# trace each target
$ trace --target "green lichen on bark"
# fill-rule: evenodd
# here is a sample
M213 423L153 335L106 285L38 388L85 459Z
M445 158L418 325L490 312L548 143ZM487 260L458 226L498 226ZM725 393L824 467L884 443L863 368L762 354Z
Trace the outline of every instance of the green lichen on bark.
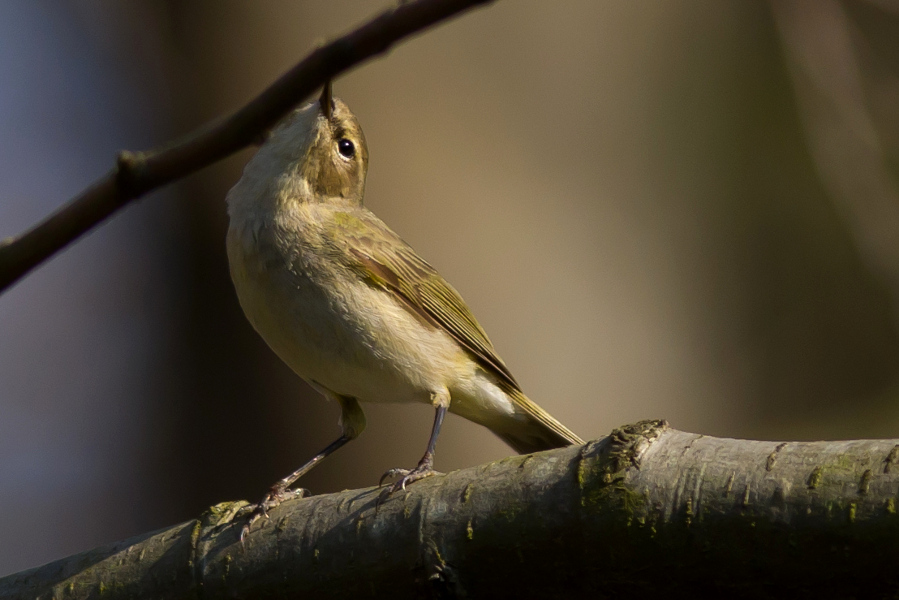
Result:
M584 445L505 460L420 481L403 492L387 496L384 489L357 490L284 502L254 528L243 545L238 540L245 503L225 503L211 508L199 519L0 580L0 599L27 597L101 597L107 598L284 597L533 597L622 597L637 594L663 594L667 597L881 597L899 594L899 517L896 510L899 469L887 470L896 441L868 441L815 443L726 440L672 430L662 421L653 421L617 428L609 437Z
M640 422L615 429L608 438L585 445L580 453L576 472L578 486L581 491L581 505L586 508L591 507L604 510L622 510L626 514L626 523L645 522L645 515L641 514L645 501L644 493L626 484L626 476L628 468L639 468L639 455L669 427L665 421L652 420Z

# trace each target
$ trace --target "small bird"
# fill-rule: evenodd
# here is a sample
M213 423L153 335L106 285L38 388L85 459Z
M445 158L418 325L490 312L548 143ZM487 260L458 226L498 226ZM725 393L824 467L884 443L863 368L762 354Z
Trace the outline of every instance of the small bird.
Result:
M390 228L362 204L369 150L357 119L342 100L333 97L328 82L318 101L296 110L279 123L246 166L240 180L226 195L230 220L227 242L230 271L240 303L251 324L280 358L315 389L340 405L342 435L299 469L274 484L244 528L285 499L302 495L306 490L289 490L290 485L324 458L362 433L366 423L360 402L419 402L434 406L436 413L426 452L414 469L391 469L380 480L399 476L390 493L431 475L436 442L447 410L490 429L520 454L584 443L580 438L527 398L458 292Z

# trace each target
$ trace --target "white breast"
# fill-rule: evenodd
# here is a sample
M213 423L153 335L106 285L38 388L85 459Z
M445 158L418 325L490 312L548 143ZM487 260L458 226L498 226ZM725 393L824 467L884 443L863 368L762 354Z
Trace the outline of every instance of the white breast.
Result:
M304 379L311 380L335 392L371 402L430 402L433 391L447 388L462 375L464 379L474 375L475 364L448 334L440 329L424 325L386 291L370 286L355 276L321 264L321 256L300 256L286 257L276 244L259 241L266 233L257 228L236 226L233 222L228 237L228 251L232 277L242 307L251 323L281 359ZM303 253L303 244L290 243L292 251Z

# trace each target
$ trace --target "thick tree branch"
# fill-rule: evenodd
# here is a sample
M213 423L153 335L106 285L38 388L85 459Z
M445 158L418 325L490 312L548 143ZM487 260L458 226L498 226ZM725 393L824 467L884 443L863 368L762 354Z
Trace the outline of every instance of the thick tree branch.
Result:
M776 443L713 438L669 429L664 422L645 422L615 430L610 437L586 445L512 458L422 481L388 498L378 489L356 490L288 502L273 510L270 519L252 530L243 547L238 540L242 516L231 521L240 504L227 503L210 509L201 519L118 543L0 579L0 598L137 598L426 597L616 597L655 594L668 598L727 597L894 598L899 588L899 516L895 513L899 479L899 440Z
M32 269L129 202L152 190L192 173L250 145L292 108L326 82L361 62L385 52L396 42L475 6L489 3L494 0L419 0L405 3L384 13L352 32L314 51L257 97L226 120L165 148L140 153L122 152L116 168L26 233L0 242L0 292L4 291Z

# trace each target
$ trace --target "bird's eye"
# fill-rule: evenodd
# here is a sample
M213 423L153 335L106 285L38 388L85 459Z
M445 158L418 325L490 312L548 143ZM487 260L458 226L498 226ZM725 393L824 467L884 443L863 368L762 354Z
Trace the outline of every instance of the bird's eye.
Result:
M338 150L341 155L346 158L350 159L354 157L356 151L353 142L345 138L343 138L338 141Z

